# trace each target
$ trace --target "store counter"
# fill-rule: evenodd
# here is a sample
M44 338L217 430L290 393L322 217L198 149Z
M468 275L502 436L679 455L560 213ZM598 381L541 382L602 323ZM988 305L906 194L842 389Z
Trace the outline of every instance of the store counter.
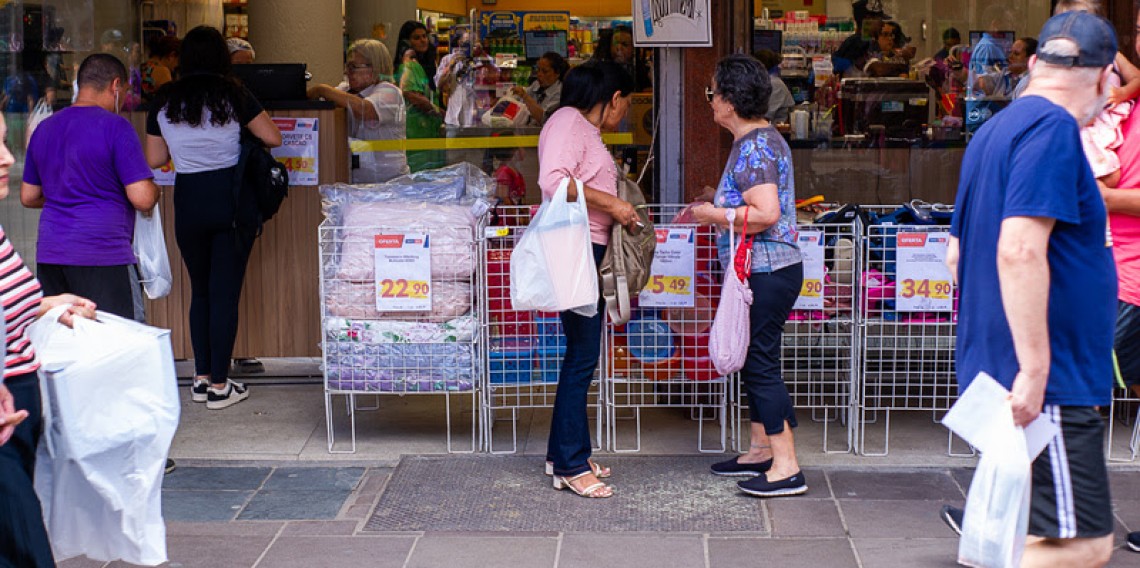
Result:
M323 219L318 185L349 181L349 161L345 111L324 100L266 103L267 112L275 119L317 119L317 183L304 185L291 184L289 196L255 243L247 269L240 308L240 323L233 357L289 357L320 356L321 326L319 319L318 227ZM174 238L172 187L163 186L164 195L160 203L168 252L174 276L172 293L164 299L146 302L148 324L171 329L175 358L193 358L188 323L190 284ZM140 135L145 132L145 112L131 112L131 119ZM303 159L289 162L298 168L309 168L310 164ZM299 172L291 175L292 181L303 175Z

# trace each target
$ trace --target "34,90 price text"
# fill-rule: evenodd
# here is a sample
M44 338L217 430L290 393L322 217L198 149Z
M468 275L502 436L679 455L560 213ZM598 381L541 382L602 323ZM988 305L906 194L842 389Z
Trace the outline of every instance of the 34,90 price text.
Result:
M813 298L822 296L823 290L823 284L821 280L812 278L814 279L804 279L801 290L800 296Z
M411 281L403 279L385 279L380 281L380 297L385 298L403 298L422 299L427 298L430 288L429 282L423 281Z
M933 280L925 279L919 280L909 279L901 280L901 286L900 293L903 298L912 298L919 297L944 300L950 298L951 292L951 282L944 280Z

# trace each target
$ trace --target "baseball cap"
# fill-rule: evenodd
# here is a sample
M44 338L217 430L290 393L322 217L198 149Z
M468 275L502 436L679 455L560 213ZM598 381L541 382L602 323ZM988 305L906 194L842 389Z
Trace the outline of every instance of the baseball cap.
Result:
M1114 29L1108 21L1096 15L1081 11L1070 11L1051 17L1045 24L1039 36L1038 59L1050 64L1073 67L1105 67L1112 63L1118 50L1118 45ZM1079 53L1075 56L1062 56L1050 53L1046 46L1047 42L1059 39L1071 40L1079 46Z

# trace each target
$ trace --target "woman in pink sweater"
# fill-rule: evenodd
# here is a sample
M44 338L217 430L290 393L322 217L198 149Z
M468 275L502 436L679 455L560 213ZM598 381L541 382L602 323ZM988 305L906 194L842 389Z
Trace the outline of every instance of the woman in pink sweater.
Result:
M637 219L634 206L616 197L617 166L601 139L601 132L615 130L627 113L634 87L633 78L614 62L591 62L570 70L564 80L560 108L547 118L539 139L540 186L546 199L551 198L564 178L572 178L583 183L588 210L595 263L600 263L605 253L613 223L631 226ZM559 378L547 453L547 473L552 475L555 489L567 488L584 497L601 498L613 496L613 489L598 479L610 476L610 470L591 461L591 439L586 409L587 393L598 363L605 310L599 293L599 306L596 316L588 318L566 310L560 316L567 339L567 348ZM568 199L577 199L576 184L570 183Z

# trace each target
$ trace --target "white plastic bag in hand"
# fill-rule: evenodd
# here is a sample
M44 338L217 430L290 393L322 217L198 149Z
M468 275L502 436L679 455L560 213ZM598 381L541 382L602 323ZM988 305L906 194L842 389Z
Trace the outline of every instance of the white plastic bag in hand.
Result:
M170 293L172 285L172 275L163 232L159 208L157 205L148 216L136 211L135 231L132 247L137 258L141 282L148 297L153 300L164 297Z
M28 329L41 362L40 379L44 400L44 433L37 451L35 483L55 557L59 560L82 554L99 561L122 560L139 565L157 565L167 561L165 525L162 517L161 494L165 462L181 414L169 331L151 327L98 311L98 321L76 318L72 329L57 322L66 305L51 311Z
M1031 465L1023 429L1015 426L1011 407L1007 400L1000 412L989 421L989 436L968 492L957 561L963 565L981 568L1015 568L1019 566L1026 539L1030 499Z
M544 201L513 250L511 257L510 282L512 305L517 310L535 310L553 312L569 310L587 317L596 315L600 295L597 272L592 249L590 228L583 186L577 179L577 201L567 202L568 186L570 179L566 177L560 184L552 199Z
M53 110L46 97L41 97L39 101L35 106L29 117L26 128L25 137L25 146L26 148L31 139L34 131L42 121L52 116Z

